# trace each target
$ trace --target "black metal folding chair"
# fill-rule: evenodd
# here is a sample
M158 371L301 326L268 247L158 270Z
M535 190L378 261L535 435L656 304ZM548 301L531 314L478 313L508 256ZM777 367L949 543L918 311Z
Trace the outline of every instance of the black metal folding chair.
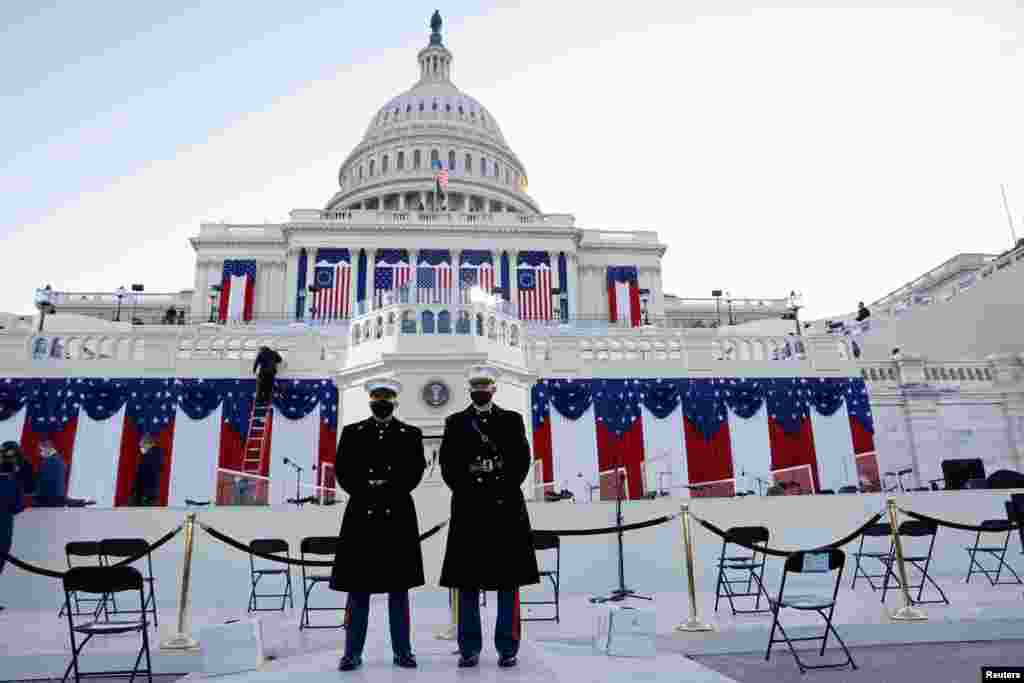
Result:
M536 551L546 551L555 550L555 569L542 569L539 573L542 579L546 577L551 583L554 593L554 600L543 600L529 601L521 600L521 605L553 605L555 609L554 617L523 617L520 621L554 621L560 624L560 608L559 604L560 590L560 538L556 534L534 531L533 536L533 546Z
M84 678L105 678L130 676L132 681L138 673L145 673L152 683L152 668L149 649L146 598L144 591L145 580L139 570L130 566L113 567L101 566L81 566L71 568L64 574L63 585L65 596L65 613L67 618L72 652L72 660L65 672L62 680L66 680L73 670L75 683ZM141 646L132 670L124 670L93 672L80 672L79 667L79 656L86 644L95 636L120 635L133 632L141 632ZM139 619L124 621L96 621L75 625L72 613L72 593L88 593L105 596L128 591L138 592L140 609L132 611L139 615ZM146 669L139 668L143 654L146 658ZM77 642L76 634L85 636L81 643Z
M716 589L715 611L717 612L720 600L723 595L728 599L733 615L742 613L747 614L766 613L771 612L769 608L760 609L760 601L762 594L766 599L770 598L763 585L763 578L766 561L766 555L762 552L748 550L749 554L727 555L728 547L733 544L728 540L723 539L719 562ZM767 544L770 536L769 530L761 526L741 526L727 529L727 535L749 545ZM733 599L741 597L755 597L755 609L737 609ZM744 592L736 592L732 587L738 584L745 584ZM733 578L729 572L742 572L742 578Z
M948 599L940 587L929 574L929 569L938 528L938 524L917 520L908 520L901 523L897 531L903 543L904 563L920 572L921 580L919 584L907 585L908 590L918 589L917 599L912 599L915 604L937 604L942 603L949 605ZM890 576L894 583L894 589L899 586L899 580L893 566L896 560L894 547L888 557L882 560L886 566L886 574L883 581L882 600L884 604L889 588L889 582ZM938 592L942 598L938 600L922 600L924 587L926 582L931 584ZM921 553L919 541L916 549L910 548L908 543L902 540L906 538L913 539L929 539L927 551Z
M330 571L325 572L307 572L307 568L303 565L301 569L303 581L303 607L300 619L299 630L310 629L345 628L344 619L341 623L334 625L312 625L309 620L310 612L315 611L342 611L347 613L347 607L310 607L309 598L312 591L318 584L329 584L331 576ZM305 560L307 555L320 556L328 556L332 558L336 555L339 537L308 537L302 539L300 543L300 559Z
M69 570L74 567L72 558L95 558L96 564L91 566L100 566L104 565L99 543L94 541L72 541L65 544L66 559ZM96 618L103 609L106 601L105 596L94 598L80 597L76 591L71 595L74 606L73 616L83 616L90 615ZM81 607L82 603L94 603L95 607L88 611L82 611ZM62 604L58 616L63 618L66 607ZM113 596L109 596L112 601Z
M143 580L148 586L148 594L142 609L151 611L153 616L153 626L158 627L157 607L156 603L152 562L151 545L144 539L137 539L125 538L123 539L104 539L100 541L100 549L105 565L114 564L117 560L134 556L144 553L147 573L143 575ZM137 611L119 609L111 595L111 602L113 606L112 613L117 614L124 613L131 614ZM104 603L103 611L111 613Z
M256 568L254 560L254 555L250 554L250 569L251 589L247 611L284 611L286 602L294 609L291 569L289 565L278 565ZM290 553L287 541L280 539L255 539L250 542L249 547L251 551L265 554L275 554L284 553L286 558L290 560ZM283 593L279 594L260 594L256 592L259 581L266 576L283 576L285 581ZM279 608L259 608L257 602L261 598L281 598L281 604Z
M862 576L867 580L872 591L877 591L880 587L873 584L873 579L884 579L886 575L884 572L880 574L870 574L862 568L862 559L866 558L879 561L885 569L887 565L886 560L892 553L891 525L887 523L879 523L867 527L861 536L858 551L854 553L855 561L855 567L853 579L851 583L851 589L855 588L858 577ZM886 538L887 542L883 552L879 546L875 549L865 551L865 538Z
M773 615L773 620L765 660L769 661L773 644L784 641L789 648L802 674L811 669L829 669L850 666L856 671L857 667L847 647L834 628L832 621L846 556L840 549L812 551L799 551L788 556L784 564L784 569L777 597L769 599ZM779 619L781 609L788 609L817 612L825 621L825 630L821 636L789 637ZM837 572L831 595L785 595L788 574L827 574ZM818 656L824 656L830 632L834 637L846 655L846 661L839 663L808 665L801 660L792 643L802 641L823 641ZM781 638L775 638L776 628L782 634Z
M1009 520L999 519L984 520L979 526L982 530L976 532L976 538L973 546L965 548L969 555L970 561L966 582L969 583L973 574L983 574L992 586L998 585L1021 584L1021 579L1005 559L1013 526ZM983 533L990 534L1004 534L1002 545L981 546L981 538ZM996 562L995 568L985 567L977 558L977 553L981 553L991 556ZM1015 577L1013 581L1001 581L1000 578L1003 567Z

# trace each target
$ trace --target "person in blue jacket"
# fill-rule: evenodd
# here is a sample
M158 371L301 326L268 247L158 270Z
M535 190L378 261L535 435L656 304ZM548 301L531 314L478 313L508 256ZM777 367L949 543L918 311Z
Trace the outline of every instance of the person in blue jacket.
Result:
M67 468L63 458L51 442L47 441L40 444L40 451L42 459L37 477L35 497L33 501L33 507L64 507L66 500Z
M6 563L6 554L10 551L13 537L13 517L24 509L24 497L21 484L17 475L18 471L18 463L21 458L20 446L15 442L9 441L0 446L0 554L0 574Z

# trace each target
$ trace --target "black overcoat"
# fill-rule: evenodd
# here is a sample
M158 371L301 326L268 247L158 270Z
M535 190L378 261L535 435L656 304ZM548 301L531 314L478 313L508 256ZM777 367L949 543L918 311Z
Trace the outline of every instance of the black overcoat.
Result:
M440 580L442 586L454 588L475 588L485 590L506 590L539 583L538 568L528 513L521 487L530 470L531 456L523 419L519 413L492 405L491 414L484 420L479 419L473 405L447 418L439 457L443 479L452 491L451 512L447 544ZM503 461L503 467L499 472L483 475L472 472L470 466L486 447L476 427L496 445Z
M350 496L344 512L338 549L331 574L330 587L337 591L381 593L405 590L423 585L425 581L416 509L411 494L421 480L426 467L421 429L392 418L382 432L373 418L344 426L338 446L335 467L338 484ZM383 479L388 483L376 488L369 486L370 479Z

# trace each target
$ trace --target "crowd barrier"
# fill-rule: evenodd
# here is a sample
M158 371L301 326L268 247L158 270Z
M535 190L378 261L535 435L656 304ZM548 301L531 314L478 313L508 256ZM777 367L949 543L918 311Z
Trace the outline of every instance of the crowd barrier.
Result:
M904 604L889 615L894 620L917 621L927 618L910 597L901 539L898 533L900 513L912 519L961 531L984 532L986 527L941 519L897 506L895 498L889 498L884 509L871 515L867 520L850 532L830 543L809 548L791 549L774 548L764 544L748 543L691 511L689 503L682 505L680 512L660 516L646 521L613 526L578 529L536 529L535 532L564 537L582 537L633 531L664 524L681 517L683 555L688 582L689 618L674 628L679 631L706 631L714 628L701 620L698 614L694 572L695 545L691 533L691 518L708 531L728 542L765 555L784 558L798 552L813 552L840 548L859 538L867 528L875 524L887 513L890 521L896 568L899 574ZM188 649L197 647L197 643L186 632L189 585L196 513L189 512L184 523L166 533L140 554L120 560L111 567L131 564L162 547L185 529L185 553L182 571L181 595L178 607L178 634L161 645L166 649ZM334 561L294 559L254 551L245 543L209 525L199 524L200 528L215 539L239 551L273 562L296 566L317 567L332 567ZM7 562L27 572L51 578L62 579L66 573L26 562L9 553L2 553ZM444 520L420 535L419 540L423 542L438 534L451 520ZM453 610L453 627L440 637L451 637L457 616ZM1008 529L1019 529L1019 522L1008 522Z

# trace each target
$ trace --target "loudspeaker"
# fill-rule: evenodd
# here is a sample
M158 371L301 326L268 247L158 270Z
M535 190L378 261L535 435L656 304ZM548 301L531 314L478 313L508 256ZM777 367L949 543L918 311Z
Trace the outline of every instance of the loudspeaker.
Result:
M982 459L958 459L942 460L941 467L947 490L963 490L970 479L986 479L985 471Z

